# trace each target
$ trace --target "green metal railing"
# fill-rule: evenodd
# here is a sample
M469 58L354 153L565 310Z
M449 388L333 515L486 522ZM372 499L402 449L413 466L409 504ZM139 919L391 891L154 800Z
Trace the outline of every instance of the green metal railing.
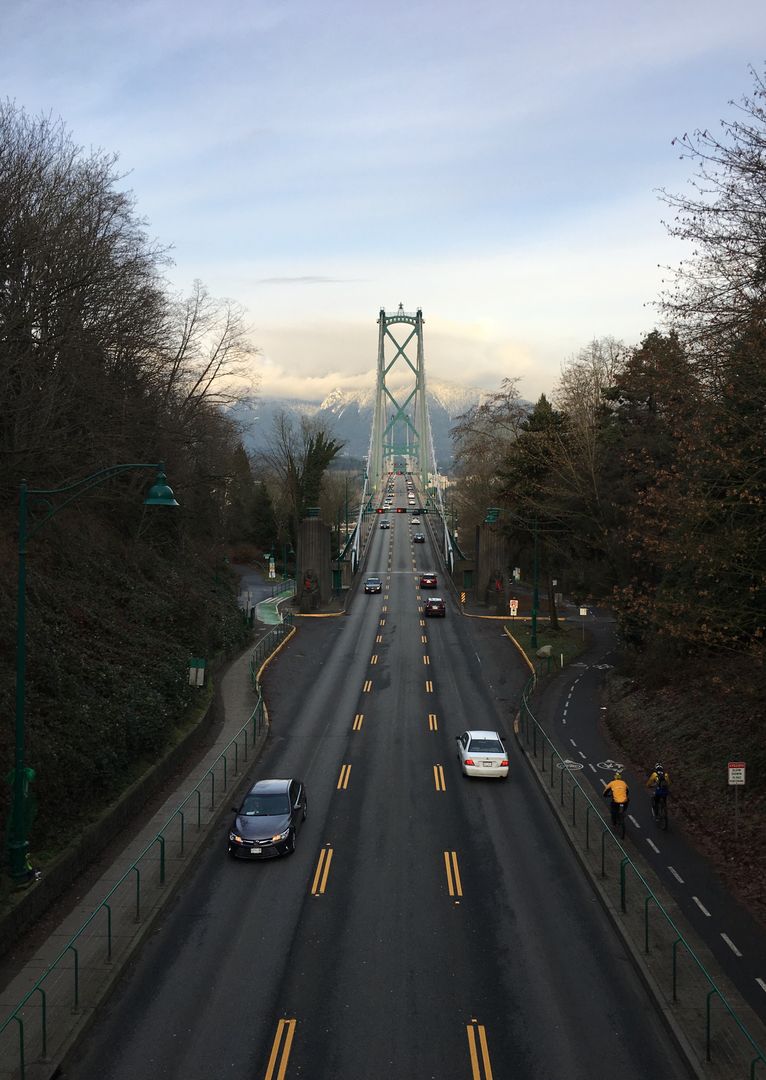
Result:
M541 778L554 792L569 833L594 873L599 877L624 930L638 949L667 1005L702 1060L708 1063L709 1075L726 1077L766 1075L766 1056L667 911L647 879L652 871L641 871L611 829L592 797L577 779L578 766L562 756L532 713L530 699L537 680L533 675L523 690L517 732ZM718 1016L713 1016L713 1001L719 1003Z
M51 1017L76 1016L84 1009L93 1008L110 977L112 965L130 945L143 913L152 910L166 887L167 877L180 870L186 853L186 825L194 823L198 831L213 819L227 791L231 773L236 776L262 733L267 718L257 676L263 663L293 632L291 615L256 644L249 663L250 680L257 697L252 714L195 786L63 948L0 1026L0 1080L13 1077L25 1080L32 1046L35 1061L46 1061L51 1043ZM87 969L89 977L85 984L80 973Z

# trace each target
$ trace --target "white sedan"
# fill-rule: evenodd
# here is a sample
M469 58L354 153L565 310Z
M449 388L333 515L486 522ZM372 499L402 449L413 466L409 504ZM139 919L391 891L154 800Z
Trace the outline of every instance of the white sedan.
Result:
M487 730L469 730L456 737L458 757L463 774L467 776L481 776L507 778L509 771L509 763L508 756L499 732Z

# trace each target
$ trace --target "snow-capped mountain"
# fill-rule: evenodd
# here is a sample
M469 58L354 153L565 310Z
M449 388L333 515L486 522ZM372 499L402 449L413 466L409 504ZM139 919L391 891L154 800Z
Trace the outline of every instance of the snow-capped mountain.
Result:
M305 415L313 417L324 424L335 436L345 442L344 455L355 458L363 458L368 451L375 397L375 385L363 391L335 389L320 402L314 402L291 399L263 398L247 406L240 405L232 412L242 426L245 445L248 450L257 450L266 447L273 432L273 417L283 410L296 416ZM457 417L483 398L484 392L476 388L468 388L438 380L427 380L426 394L436 455L440 470L447 471L452 459L452 445L449 433ZM401 400L394 387L388 388Z

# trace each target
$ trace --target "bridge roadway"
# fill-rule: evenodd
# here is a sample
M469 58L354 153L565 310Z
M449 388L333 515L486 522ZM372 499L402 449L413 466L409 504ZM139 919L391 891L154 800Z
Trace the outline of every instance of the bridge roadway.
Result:
M447 619L423 620L414 568L429 569L430 545L411 545L410 515L391 515L391 531L374 530L367 567L386 582L383 595L357 595L349 618L307 621L267 675L274 733L253 777L297 775L306 781L310 811L293 856L267 863L234 862L225 856L226 831L214 837L181 892L61 1076L69 1080L218 1080L222 1078L337 1080L538 1080L618 1075L623 1079L686 1077L686 1069L525 767L510 740L512 772L509 781L467 780L459 774L453 736L467 726L508 727L473 635L498 632L496 624L462 620L448 598ZM508 687L515 691L527 676L509 651ZM437 790L434 766L442 764L445 790Z

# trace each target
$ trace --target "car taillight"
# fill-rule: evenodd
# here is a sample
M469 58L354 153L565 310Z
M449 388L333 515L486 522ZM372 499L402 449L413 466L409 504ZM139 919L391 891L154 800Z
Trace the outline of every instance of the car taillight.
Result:
M503 761L502 759L501 766L504 767L508 767L509 763L508 759L504 759Z
M465 761L466 766L467 765L474 766L475 764L474 760L468 757Z

